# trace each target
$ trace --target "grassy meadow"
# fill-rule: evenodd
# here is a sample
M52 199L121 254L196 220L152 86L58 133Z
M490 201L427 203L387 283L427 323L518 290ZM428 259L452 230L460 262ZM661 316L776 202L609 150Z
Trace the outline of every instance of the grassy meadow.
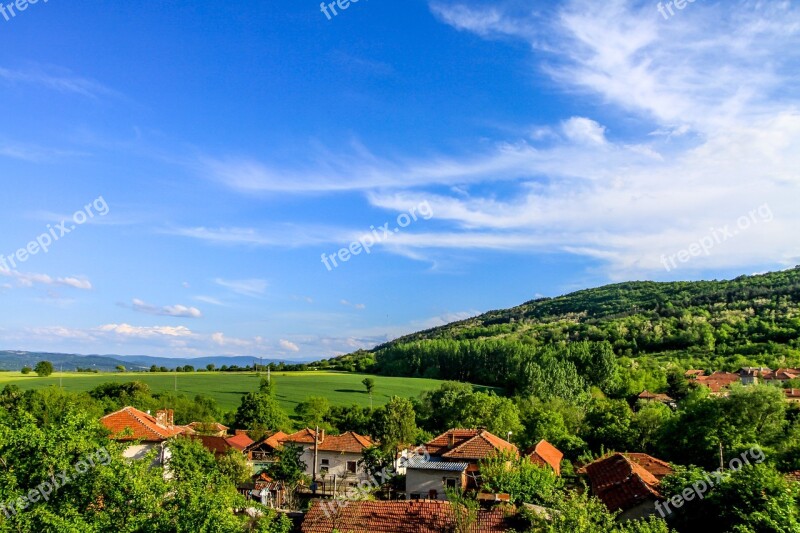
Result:
M18 372L1 372L0 377L0 389L8 384L15 384L22 390L62 385L64 389L71 391L87 391L103 383L137 381L145 383L155 392L174 391L177 383L177 392L193 397L199 393L214 398L224 411L236 410L242 395L256 390L264 374L239 372L235 373L206 372L198 373L102 373L96 374L74 373L56 373L43 379L34 374L24 375ZM327 398L332 405L351 405L370 406L370 398L361 382L366 375L334 372L309 371L299 372L271 373L276 389L276 397L287 412L291 415L295 406L310 396L322 396ZM415 397L424 391L438 388L442 382L438 380L377 376L368 376L373 378L376 384L373 399L375 407L386 404L392 396Z

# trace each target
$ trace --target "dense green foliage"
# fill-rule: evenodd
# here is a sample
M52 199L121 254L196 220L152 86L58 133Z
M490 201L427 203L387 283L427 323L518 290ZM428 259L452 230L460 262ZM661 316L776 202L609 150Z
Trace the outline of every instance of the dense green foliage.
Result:
M22 393L6 386L0 399L0 461L3 467L0 473L0 532L48 533L161 532L187 533L238 532L257 530L273 533L289 533L287 520L266 509L262 518L257 520L231 512L246 505L234 486L236 474L193 440L177 439L170 444L170 479L166 478L162 469L151 466L160 450L154 449L144 460L132 461L122 457L123 446L108 440L107 431L98 423L98 413L102 413L102 405L88 395L68 393L57 389Z
M629 391L637 373L629 370L631 358L655 359L662 365L672 362L688 367L735 370L743 366L800 366L800 267L787 271L720 281L656 283L652 282L630 282L581 291L560 297L539 299L511 309L489 312L474 318L403 337L368 352L360 352L325 362L326 367L362 368L374 362L374 368L382 374L436 378L509 387L511 392L542 393L550 389L540 376L556 376L552 395L561 396L594 385L603 390ZM622 382L615 382L615 364L609 353L615 355L624 374ZM655 385L665 385L666 374L662 371L653 377ZM588 344L576 347L582 340Z

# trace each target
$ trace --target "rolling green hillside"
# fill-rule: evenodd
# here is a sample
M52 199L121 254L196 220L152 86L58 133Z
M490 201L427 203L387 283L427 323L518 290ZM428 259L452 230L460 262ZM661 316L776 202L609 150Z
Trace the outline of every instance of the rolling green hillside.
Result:
M607 364L600 360L611 352L622 366L632 366L631 360L639 361L638 365L668 365L733 370L745 365L794 366L800 364L800 267L789 270L722 281L680 282L629 282L580 291L559 297L534 300L510 309L491 311L473 318L402 337L367 352L359 352L325 362L323 366L344 369L369 369L387 375L421 376L440 379L454 379L491 385L511 385L511 390L527 388L525 373L572 371L568 368L559 370L551 360L573 362L579 375L591 384L601 379L592 365Z

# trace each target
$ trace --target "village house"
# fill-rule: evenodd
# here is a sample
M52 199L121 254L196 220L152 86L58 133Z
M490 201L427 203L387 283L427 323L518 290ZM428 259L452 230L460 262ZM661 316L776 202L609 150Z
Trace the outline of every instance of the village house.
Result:
M541 440L535 445L527 449L523 455L529 458L534 462L542 466L549 466L555 472L556 476L560 476L560 467L563 457L563 453L545 440Z
M305 474L312 477L317 474L317 481L323 492L340 492L351 486L356 486L358 482L368 480L369 476L361 463L363 451L377 444L368 437L363 436L351 431L338 435L326 435L324 430L320 430L315 444L315 430L306 428L284 438L281 444L292 444L304 449L300 459L306 466Z
M673 473L672 467L667 463L643 453L614 453L580 468L576 473L588 476L593 495L599 498L610 511L621 511L618 520L628 520L648 517L656 512L655 503L664 499L658 489L662 478Z
M800 403L800 389L790 388L792 389L784 389L784 393L788 402L793 403Z
M744 367L740 369L739 374L741 381L743 385L757 385L761 379L762 383L765 380L770 379L773 374L772 370L766 367Z
M478 462L499 452L508 451L518 456L519 452L516 446L483 429L450 429L424 445L429 458L417 457L411 459L406 466L406 498L413 499L445 500L447 488L474 489L480 487Z
M199 441L208 450L214 453L215 457L220 457L225 455L231 450L244 454L246 447L254 443L244 431L238 431L234 436L222 435L224 436L212 435L188 435L188 437Z
M338 506L331 509L325 501L315 500L302 522L301 533L359 533L363 532L376 533L438 533L458 531L458 516L450 503L441 501L351 501L345 506ZM504 512L498 508L491 510L479 510L475 522L469 526L469 533L501 533L510 529Z
M699 376L696 378L696 382L701 385L708 387L711 391L711 396L719 396L726 395L730 386L734 383L740 382L741 378L739 374L719 371L717 371L708 376Z
M162 465L169 459L169 452L164 444L173 437L184 434L192 434L193 430L188 426L175 425L173 410L158 410L154 416L129 406L107 415L100 419L101 424L109 430L111 439L121 442L134 442L122 453L125 458L140 459L154 449L159 449L155 462Z
M678 408L675 400L671 397L665 394L659 393L651 393L645 389L643 392L638 395L638 399L648 403L651 402L658 402L668 406L674 409Z
M246 459L252 467L254 472L257 473L268 467L272 463L276 461L276 452L283 447L283 442L290 436L282 431L277 432L252 443L246 447L244 451Z

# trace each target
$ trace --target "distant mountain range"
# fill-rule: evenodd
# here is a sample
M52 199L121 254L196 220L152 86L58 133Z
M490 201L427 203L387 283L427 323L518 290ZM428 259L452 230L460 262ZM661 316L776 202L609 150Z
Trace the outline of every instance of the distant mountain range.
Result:
M224 365L230 366L235 365L242 367L252 365L255 360L260 364L278 363L282 360L242 356L212 356L197 358L177 358L155 357L140 355L88 355L55 353L0 350L0 370L19 370L26 365L32 367L39 361L46 360L51 362L56 370L73 371L79 368L92 368L101 371L114 371L118 365L123 365L129 370L147 370L153 365L166 367L170 369L180 366L191 365L197 368L204 368L209 364L213 364L218 368Z

